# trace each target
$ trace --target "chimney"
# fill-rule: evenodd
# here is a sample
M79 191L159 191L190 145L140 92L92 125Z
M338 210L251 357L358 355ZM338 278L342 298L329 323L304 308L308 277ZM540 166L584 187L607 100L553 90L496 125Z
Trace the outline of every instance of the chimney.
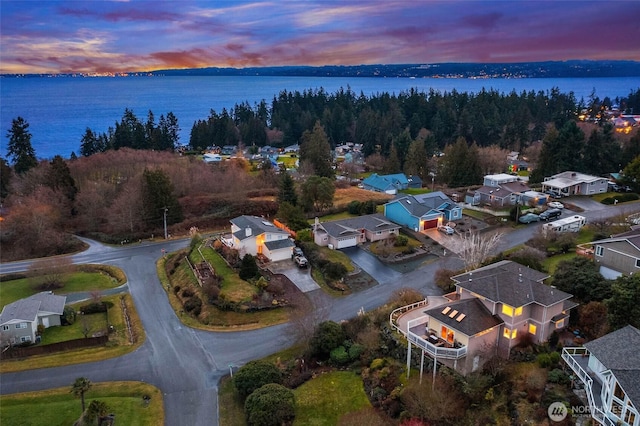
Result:
M250 227L247 227L245 230L245 236L248 237L252 235L252 231Z

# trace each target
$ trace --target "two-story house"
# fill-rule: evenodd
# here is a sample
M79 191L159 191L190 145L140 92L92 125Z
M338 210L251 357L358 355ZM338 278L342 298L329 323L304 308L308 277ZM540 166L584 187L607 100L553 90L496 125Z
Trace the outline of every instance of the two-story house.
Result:
M17 301L4 306L0 315L0 342L2 345L9 344L18 344L26 342L35 342L36 338L38 325L42 325L46 328L61 325L61 315L63 315L66 300L66 296L59 296L49 292L42 292Z
M588 412L600 424L610 426L624 425L629 426L640 426L640 351L640 330L630 325L587 343L582 347L567 347L563 349L562 358L569 366L583 383L589 406Z
M410 176L408 177L403 173L384 175L380 175L373 173L362 181L363 188L369 190L391 194L395 194L400 190L411 188L419 188L423 185L421 179L417 176Z
M577 305L569 299L573 296L543 283L548 275L511 261L501 261L451 278L456 284L456 291L446 296L452 302L424 311L422 315L408 321L406 335L409 342L422 350L424 354L464 374L477 370L491 356L496 355L507 358L512 348L525 336L535 343L541 343L547 340L554 331L564 328L567 324L570 309Z
M254 216L242 215L231 220L231 235L228 239L230 245L238 251L243 258L245 254L250 254L254 256L261 255L272 261L286 260L290 258L295 244L289 237L289 233L277 227L271 222L263 218Z

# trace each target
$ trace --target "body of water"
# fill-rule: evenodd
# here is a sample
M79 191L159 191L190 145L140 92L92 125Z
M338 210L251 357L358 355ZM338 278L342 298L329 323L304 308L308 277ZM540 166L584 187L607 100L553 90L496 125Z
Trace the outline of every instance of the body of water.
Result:
M529 91L548 91L555 87L564 93L573 92L578 100L587 99L594 89L598 97L625 97L640 87L640 78L570 78L536 79L445 79L305 77L219 76L209 77L164 77L75 78L71 77L41 78L0 78L0 122L2 133L0 144L0 156L6 156L7 132L11 127L11 120L21 116L29 123L33 146L39 158L50 158L57 154L67 157L74 151L78 154L81 140L87 127L101 134L122 118L125 108L131 109L141 122L145 122L149 109L153 112L157 122L161 114L171 112L177 117L181 128L180 142L188 145L190 132L195 121L208 118L211 109L221 113L223 108L232 109L234 105L247 101L252 106L264 99L269 106L273 98L283 91L299 91L322 88L329 93L349 88L358 95L362 93L367 96L385 92L396 94L413 88L421 92L427 92L431 89L442 92L452 91L476 93L484 89L494 89L503 93Z

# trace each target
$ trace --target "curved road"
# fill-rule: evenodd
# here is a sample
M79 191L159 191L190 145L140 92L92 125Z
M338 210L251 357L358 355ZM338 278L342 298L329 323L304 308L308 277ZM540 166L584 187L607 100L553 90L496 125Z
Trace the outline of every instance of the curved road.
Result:
M127 274L128 286L146 333L146 341L137 351L109 360L48 369L3 374L0 378L0 394L39 390L70 385L77 377L84 376L95 382L121 380L139 380L155 385L163 392L167 425L217 425L217 386L220 378L228 373L230 368L284 349L293 343L291 333L287 332L286 325L275 326L253 331L217 333L192 329L183 325L170 306L157 276L155 265L163 249L169 252L188 246L189 240L111 247L86 240L91 245L87 251L72 256L73 263L102 263L117 266ZM360 309L371 310L385 303L396 289L407 287L415 288L425 295L441 295L432 277L438 268L458 269L462 264L461 259L448 257L406 274L399 274L387 271L377 278L381 284L361 292L339 299L333 299L318 290L306 294L319 307L326 307L326 318L338 321L355 316ZM523 243L540 230L540 224L521 228L504 235L500 250ZM640 210L640 202L630 205L609 207L605 210L582 213L590 219L599 219ZM30 261L0 264L0 274L27 270ZM354 252L354 262L361 262L364 270L376 266L371 264L372 260Z

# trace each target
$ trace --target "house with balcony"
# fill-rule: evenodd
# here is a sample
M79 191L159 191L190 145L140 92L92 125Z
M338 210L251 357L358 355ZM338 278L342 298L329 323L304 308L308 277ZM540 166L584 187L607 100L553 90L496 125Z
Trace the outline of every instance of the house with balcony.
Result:
M518 336L529 335L536 344L546 342L553 332L566 327L571 309L578 305L570 300L573 296L544 283L549 275L511 261L504 260L451 278L456 284L455 299L478 298L493 315L497 315L503 320L500 337L497 341L498 345L498 353L502 356L508 357L510 351L518 342Z
M318 246L327 246L337 249L352 247L367 242L374 242L388 238L392 235L399 235L400 226L392 222L382 214L376 213L377 214L366 215L340 220L324 222L320 222L316 220L313 231L314 241Z
M545 177L542 183L542 192L554 191L564 196L579 195L589 195L607 192L608 186L608 179L603 177L594 176L572 171L567 171L549 177Z
M224 239L227 244L238 251L241 257L247 254L255 256L261 255L270 261L276 261L288 259L291 257L295 243L289 238L290 234L286 231L277 227L271 222L263 218L246 215L242 215L231 220L231 235Z
M582 382L585 390L591 416L600 424L608 426L626 425L631 426L640 426L640 351L640 330L630 325L587 343L582 347L563 347L562 358Z
M511 261L502 261L453 277L456 291L446 296L449 302L417 313L413 312L413 318L407 321L405 330L399 330L406 335L409 342L409 354L413 345L434 360L455 369L463 375L477 370L488 359L496 355L506 358L522 336L529 336L535 344L545 342L555 330L563 329L568 323L569 310L578 305L570 300L571 295L543 283L548 275L531 269Z
M462 218L462 209L441 191L434 192L412 196L406 196L397 198L384 205L384 216L390 220L400 225L405 226L417 232L433 229L448 222L458 220Z
M593 259L599 267L600 274L607 279L614 279L622 275L628 275L640 272L640 229L636 229L631 231L616 235L609 238L588 243L592 247Z

